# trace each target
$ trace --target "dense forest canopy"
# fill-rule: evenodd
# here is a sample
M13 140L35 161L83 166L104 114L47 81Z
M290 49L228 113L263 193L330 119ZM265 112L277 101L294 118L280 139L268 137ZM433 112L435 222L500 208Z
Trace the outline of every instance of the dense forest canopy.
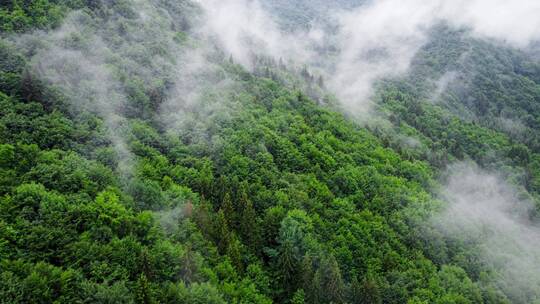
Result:
M368 1L196 0L13 0L0 2L0 303L532 303L540 303L540 66L538 49L540 7L532 0L510 2L385 0Z

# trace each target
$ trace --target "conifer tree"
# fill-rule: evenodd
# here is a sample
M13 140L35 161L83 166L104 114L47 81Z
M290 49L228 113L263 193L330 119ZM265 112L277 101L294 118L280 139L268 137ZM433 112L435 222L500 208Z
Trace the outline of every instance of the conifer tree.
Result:
M235 267L237 272L239 273L243 273L244 269L244 264L242 260L241 248L241 244L240 242L234 233L232 233L228 248L227 249L227 254L229 257L233 266Z
M221 209L223 212L227 223L230 228L234 228L236 225L236 211L233 205L231 197L229 193L227 191L224 196L221 206Z
M140 274L140 275L136 283L135 298L135 302L138 304L154 304L155 302L152 296L151 291L149 284L148 278L143 274Z
M226 218L224 214L223 210L220 209L218 213L215 221L214 226L215 236L214 234L215 242L218 246L218 250L222 253L225 253L229 245L231 238L231 233L228 226Z

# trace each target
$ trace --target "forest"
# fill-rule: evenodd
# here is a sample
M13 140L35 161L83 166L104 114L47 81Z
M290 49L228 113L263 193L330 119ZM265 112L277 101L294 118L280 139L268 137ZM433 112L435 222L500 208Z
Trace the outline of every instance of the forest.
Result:
M218 32L220 18L213 24L204 19L206 14L220 13L228 1L241 17L240 3L251 1L177 0L10 0L0 2L0 303L294 303L442 303L540 303L540 60L535 51L471 35L468 29L440 21L430 28L404 73L373 76L370 92L338 90L352 78L336 72L343 71L338 26L327 20L321 27L333 35L317 40L316 63L296 63L285 55L298 52L273 43L257 44L247 51L229 43L236 36ZM330 4L324 2L265 0L256 8L274 12L277 28L294 33L323 17ZM368 49L369 64L357 74L384 70L377 57L393 56L392 51L377 54ZM342 0L333 5L349 10L369 4ZM352 96L371 100L354 106L342 101ZM265 29L251 32L255 38L274 37ZM357 115L356 106L370 109Z

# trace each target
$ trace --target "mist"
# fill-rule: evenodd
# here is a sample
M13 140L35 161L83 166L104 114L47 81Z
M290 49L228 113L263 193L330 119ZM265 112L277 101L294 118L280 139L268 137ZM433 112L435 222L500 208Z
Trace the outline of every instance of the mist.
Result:
M488 270L494 270L498 279L495 283L515 300L522 302L530 302L539 297L534 291L540 284L540 227L532 221L530 215L534 208L525 191L520 191L498 174L485 171L472 163L461 162L450 166L447 172L448 177L443 188L442 197L447 203L445 210L433 218L433 224L451 239L462 240L468 246L474 246L479 250L483 264L488 266Z
M312 20L307 28L285 29L279 24L280 12L271 11L257 0L215 0L177 1L168 4L155 0L136 0L131 7L106 1L105 18L101 19L81 11L70 14L62 26L51 32L36 32L15 38L17 45L31 55L32 70L38 77L59 88L67 97L75 112L84 110L96 113L103 119L115 148L125 168L129 168L131 156L122 132L126 129L123 113L135 94L125 79L135 79L149 91L167 91L158 113L166 128L176 132L190 123L187 114L194 112L204 115L228 108L218 102L200 107L202 94L208 94L211 83L215 92L224 87L232 88L234 83L214 58L220 51L253 72L255 56L266 56L285 61L287 65L295 67L307 66L316 74L324 77L327 90L340 101L348 115L367 117L370 113L375 84L382 79L402 76L406 74L415 55L428 39L429 29L440 23L468 29L471 35L487 39L494 39L518 47L525 47L540 38L540 2L521 0L511 2L478 0L466 1L375 0L364 3L336 2L334 6L315 2L310 4L320 17ZM438 83L436 95L440 95L450 79L441 78ZM277 6L284 10L289 9L281 3Z
M138 0L127 6L107 1L99 13L84 11L75 11L69 14L61 26L53 31L38 31L11 38L12 43L30 58L30 72L64 96L75 119L84 112L94 113L101 119L118 159L118 170L129 181L135 164L134 156L129 147L130 135L129 118L146 116L144 106L151 107L152 103L160 105L155 109L157 116L144 118L159 121L164 129L174 134L194 120L195 113L199 114L197 119L205 121L201 113L215 112L215 105L200 105L201 95L212 84L216 90L225 85L227 79L219 65L209 59L216 53L201 31L192 31L186 16L191 14L192 22L197 23L197 8L185 0L166 4L160 1ZM154 95L157 100L149 100L147 96Z
M83 10L69 13L60 27L47 31L36 31L7 38L29 59L28 71L65 97L74 120L88 112L99 117L119 160L117 169L128 183L136 173L137 157L130 147L134 138L129 125L136 119L150 124L159 132L175 138L174 144L182 140L193 151L202 143L210 153L220 150L221 143L211 128L241 112L242 82L237 79L239 72L255 72L259 55L284 63L288 72L304 69L324 78L324 91L337 99L345 113L361 122L373 116L373 96L379 81L406 76L417 53L430 40L430 30L441 24L464 31L469 36L524 50L540 40L540 1L528 0L373 0L351 5L333 7L324 1L314 1L318 16L296 28L284 27L280 20L285 14L273 11L258 0L143 0L121 1L103 0L103 8L98 12ZM441 196L446 205L428 224L438 228L449 242L457 240L478 250L484 270L494 272L497 285L516 301L529 302L540 298L534 291L540 289L540 228L531 215L535 210L528 193L512 184L496 172L488 172L471 163L459 163L448 167ZM191 201L178 199L155 214L165 232L173 233L181 220L191 215ZM434 90L432 100L437 102L448 87L460 87L460 71L448 71L439 78L432 80ZM518 119L502 117L500 121L501 128L514 137L525 136L526 124ZM428 150L420 139L410 136L396 135L397 146L403 150ZM384 121L388 129L393 128L389 121ZM289 89L298 89L294 83Z
M311 31L289 32L282 30L277 22L277 16L265 11L259 1L245 0L195 0L204 9L204 24L201 31L216 39L221 47L234 58L234 60L250 70L254 69L253 60L255 55L262 55L293 62L297 64L306 64L317 55L313 49L314 45L322 39L322 33L314 26Z
M120 108L126 103L126 96L122 90L119 82L115 77L112 70L107 67L106 59L112 54L102 38L88 31L92 21L89 16L80 11L69 16L63 25L53 33L39 32L17 38L17 43L19 47L35 54L31 60L31 72L38 77L59 90L65 96L75 115L87 111L97 114L103 121L110 140L117 154L119 170L125 178L131 176L132 157L122 132L125 127L125 119L118 114Z
M341 7L337 2L333 9L326 8L321 18L311 20L308 29L284 30L278 26L279 12L267 12L259 2L247 0L234 1L198 0L207 14L206 31L215 33L225 51L229 53L240 63L251 69L253 64L251 58L252 54L263 54L307 66L325 76L329 89L351 114L369 113L374 85L378 80L405 75L415 54L428 40L428 30L438 24L444 23L454 27L468 29L470 35L482 39L496 40L522 49L540 38L540 2L521 0L512 2L479 0L468 1L374 0L362 5ZM282 4L277 7L287 10ZM322 9L312 8L320 13ZM329 51L328 46L336 48ZM314 2L312 6L321 6Z

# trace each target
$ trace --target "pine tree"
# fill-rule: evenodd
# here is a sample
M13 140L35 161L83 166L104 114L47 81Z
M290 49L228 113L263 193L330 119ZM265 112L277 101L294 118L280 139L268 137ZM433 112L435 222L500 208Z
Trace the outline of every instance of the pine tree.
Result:
M215 221L214 226L215 236L214 234L215 241L218 247L219 252L223 254L227 249L229 245L230 241L231 235L223 210L220 209L218 213Z
M234 233L233 233L227 249L227 254L229 257L233 266L235 267L238 273L243 273L244 269L244 267L242 259L241 248L241 244L240 242Z
M324 88L325 87L324 80L322 76L319 76L318 79L317 83L320 88Z
M281 70L285 70L286 68L285 64L284 63L282 58L280 56L279 61L279 67Z
M382 303L382 299L379 287L375 279L367 277L362 280L361 285L361 291L359 297L359 301L356 303L365 303L380 304Z
M139 304L151 304L155 303L152 296L147 277L143 274L141 274L138 279L136 283L135 298L136 303Z
M349 291L349 302L352 304L363 304L363 295L362 286L360 282L358 280L356 276L354 276L350 284Z
M221 206L221 211L222 209L227 223L230 228L234 228L236 225L236 212L232 202L232 200L230 195L227 191L224 196Z
M320 298L322 302L327 303L344 303L344 285L340 270L336 260L331 254L329 257L323 259L319 268L317 271L318 279L320 280L317 286L320 286Z
M288 240L281 245L279 258L278 259L278 265L282 281L284 293L286 298L290 298L295 290L298 282L297 275L299 267L298 262L295 256L293 244Z
M153 273L150 258L150 253L149 255L148 250L145 246L141 252L139 258L139 266L141 271L145 276L147 278L151 279L153 275Z
M291 301L291 304L302 304L306 303L305 299L305 295L304 290L300 289L295 292Z
M229 188L227 178L221 174L214 184L213 191L213 200L223 202L226 193L228 193L227 190Z
M257 217L252 203L247 197L247 195L242 195L241 206L242 210L240 224L240 234L245 243L250 249L252 253L258 254L261 249L261 237L259 221Z
M216 235L216 231L215 230L216 226L213 222L213 216L211 216L212 207L203 197L199 206L195 210L193 215L193 219L202 233L207 237L212 237Z
M313 285L314 275L313 264L313 260L310 255L305 255L302 262L302 285L306 301L309 303L315 303L317 298L316 292L318 292L317 287Z
M182 278L186 283L190 283L193 281L195 272L197 271L196 266L195 258L194 257L194 253L191 244L186 245L186 250L184 255L182 258L182 263L181 274Z

